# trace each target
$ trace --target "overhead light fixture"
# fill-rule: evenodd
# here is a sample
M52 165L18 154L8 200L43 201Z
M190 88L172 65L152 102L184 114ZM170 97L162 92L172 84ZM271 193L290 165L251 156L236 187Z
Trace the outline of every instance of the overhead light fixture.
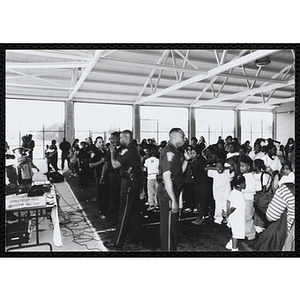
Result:
M269 65L271 62L270 58L268 57L270 56L268 56L255 60L255 62L254 62L257 67L263 67Z

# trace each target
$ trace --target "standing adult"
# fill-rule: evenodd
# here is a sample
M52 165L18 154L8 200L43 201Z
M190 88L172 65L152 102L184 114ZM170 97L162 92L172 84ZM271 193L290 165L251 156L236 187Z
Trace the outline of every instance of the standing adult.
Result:
M204 136L200 136L198 143L200 145L201 145L202 148L204 145L204 149L207 145L207 144L205 140Z
M107 153L106 161L101 173L100 183L104 184L106 176L108 173L109 187L110 191L109 200L109 208L112 212L112 226L116 226L118 218L118 214L120 203L120 197L121 179L119 169L113 169L111 162L111 153L110 149ZM122 149L120 142L120 132L112 132L109 138L110 145L115 145L115 149L116 153L115 156L118 157Z
M63 171L64 167L64 163L66 159L69 167L69 157L71 145L70 144L67 140L66 142L65 136L59 146L59 147L62 152L61 155L61 168Z
M202 152L203 148L197 145L191 152L193 161L192 164L193 167L192 170L194 181L194 189L195 201L197 209L197 219L191 222L196 225L203 225L205 222L204 216L207 211L209 191L209 179L207 173L205 169L207 164L206 159L202 156Z
M69 157L71 173L70 177L78 177L79 175L78 158L79 151L80 149L78 143L79 143L79 139L75 138L71 146L70 157Z
M56 173L57 172L58 172L57 162L58 160L58 155L56 143L56 140L52 140L51 145L49 147L49 151L48 149L49 153L48 158L50 158L50 163L54 169Z
M161 152L159 163L159 183L157 191L160 209L160 249L163 251L176 251L177 247L178 239L179 211L179 196L183 180L183 174L187 167L190 157L186 150L183 155L180 149L184 144L185 135L181 128L172 128L169 133L169 137L170 139L166 147Z
M32 134L29 134L22 137L22 147L28 149L28 153L27 154L30 159L33 160L33 150L35 146L35 141L31 139L33 138Z
M14 154L10 151L10 148L7 142L5 142L5 170L6 178L5 176L6 181L5 183L13 186L17 186L18 184L18 178L16 164L16 158Z
M31 133L30 135L29 133L27 142L27 146L26 148L30 149L28 153L29 156L32 161L33 159L33 153L35 146L35 141L31 138L33 137Z
M104 244L108 249L121 249L124 243L130 227L131 227L132 241L140 241L141 234L140 203L139 195L142 185L142 175L141 160L136 147L133 142L133 133L129 130L123 130L120 136L120 142L123 148L122 152L116 158L116 144L110 144L111 158L111 164L114 169L120 169L121 179L120 206L118 220L115 233L111 242L106 241Z
M285 159L291 162L292 163L293 163L291 155L295 148L295 143L293 138L289 138L285 147L284 148Z
M105 162L106 156L106 154L104 148L104 141L102 137L98 136L95 141L95 147L93 151L91 152L90 156L89 167L93 169L94 171L94 175L96 191L96 196L97 208L101 218L105 217L104 216L104 211L106 210L107 206L106 199L104 199L104 187L99 181L101 176L102 170L102 168Z

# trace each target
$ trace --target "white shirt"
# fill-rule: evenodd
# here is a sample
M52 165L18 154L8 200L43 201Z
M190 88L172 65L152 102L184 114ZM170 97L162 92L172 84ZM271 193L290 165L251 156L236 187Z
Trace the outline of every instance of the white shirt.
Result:
M147 179L156 179L156 175L158 174L159 170L158 171L159 163L159 159L155 157L151 157L147 159L146 160L144 164L144 165L147 169Z
M241 174L245 177L246 188L243 190L242 191L246 200L254 200L254 195L256 192L256 181L253 175L253 173L243 173L245 174Z
M270 155L266 155L264 156L264 160L266 167L268 167L272 169L272 171L280 171L282 167L282 165L279 159L276 155L272 157L274 158L272 159L268 156Z
M223 173L218 173L218 171L214 170L208 170L208 176L213 178L213 191L214 199L218 201L227 201L229 195L231 191L231 188L230 183L234 175L234 172L230 173L229 170L225 169Z
M235 156L239 156L239 153L238 152L232 153L228 152L230 153L227 153L226 159L228 159Z
M270 175L269 175L265 173L262 174L262 173L256 174L258 173L253 173L253 176L255 180L256 186L256 191L261 191L263 187L263 186L267 186L269 182L270 178ZM261 177L262 176L263 176L262 179L262 183L261 181Z
M234 212L229 216L229 221L232 231L232 235L234 238L238 238L243 239L245 236L245 204L246 206L245 199L243 193L237 190L233 189L230 194L228 198L228 200L230 203L230 207L232 207L236 208Z
M253 151L252 150L249 154L249 157L253 160L257 159L261 159L264 160L264 158L265 154L262 152L258 152L257 154Z

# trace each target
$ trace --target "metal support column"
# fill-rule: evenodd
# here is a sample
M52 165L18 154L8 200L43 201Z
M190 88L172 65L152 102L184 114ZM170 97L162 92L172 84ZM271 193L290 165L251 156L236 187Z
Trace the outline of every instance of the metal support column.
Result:
M272 128L272 139L277 140L277 114L275 110L273 110Z
M195 108L189 107L188 110L188 137L190 142L191 140L191 138L196 136L196 125L195 112Z
M140 121L140 105L134 104L132 108L133 109L132 114L132 124L133 136L138 142L139 144L141 141L141 136L140 131L141 133L140 126L141 122Z
M72 101L66 101L65 104L65 137L68 142L72 143L75 137L75 131L74 112L74 102Z
M241 111L239 110L235 110L234 113L234 136L237 137L240 142L242 142L241 139Z

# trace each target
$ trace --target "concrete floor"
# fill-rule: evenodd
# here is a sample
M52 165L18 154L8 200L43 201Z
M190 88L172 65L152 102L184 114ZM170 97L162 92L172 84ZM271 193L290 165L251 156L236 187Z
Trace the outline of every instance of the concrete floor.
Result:
M60 196L59 205L60 206L59 215L63 247L56 247L52 241L53 233L52 225L49 219L45 218L39 218L39 229L40 242L49 242L53 245L53 252L108 251L103 245L103 241L110 240L114 232L114 228L111 225L111 219L108 214L106 219L101 218L97 210L95 195L95 191L92 180L87 187L83 188L79 187L77 178L70 178L70 171L67 169L59 171L65 176L65 182L55 184L56 192ZM232 234L225 224L217 227L211 221L207 221L204 226L195 226L190 222L197 217L193 212L188 214L182 214L179 229L179 237L178 252L229 252L225 247ZM159 251L159 211L146 212L146 205L141 214L143 228L142 239L141 243L126 242L122 251L135 251L154 252ZM46 180L46 164L44 160L37 160L33 162L39 167L40 172L34 174L34 180ZM22 249L13 251L49 251L49 247L40 246L40 247ZM245 243L241 243L240 250L245 251L252 251ZM31 242L35 241L35 227L31 235Z

